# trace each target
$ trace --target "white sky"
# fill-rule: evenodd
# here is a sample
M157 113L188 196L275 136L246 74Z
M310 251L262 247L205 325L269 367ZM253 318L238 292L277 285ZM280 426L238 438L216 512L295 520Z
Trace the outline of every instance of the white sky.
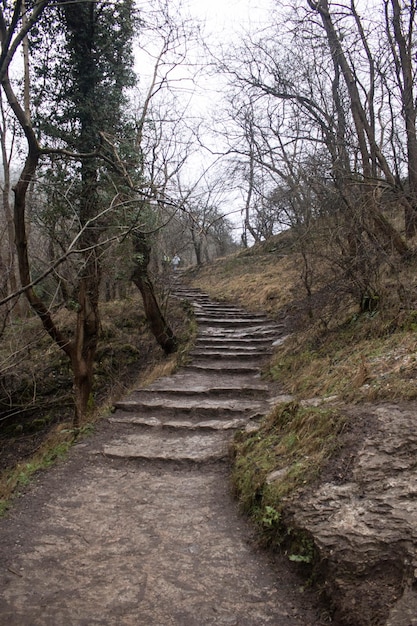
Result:
M255 29L265 22L270 10L270 0L187 0L185 5L191 14L206 22L208 36L215 35L220 39L224 36L230 37L234 33L238 34L245 30L250 30Z

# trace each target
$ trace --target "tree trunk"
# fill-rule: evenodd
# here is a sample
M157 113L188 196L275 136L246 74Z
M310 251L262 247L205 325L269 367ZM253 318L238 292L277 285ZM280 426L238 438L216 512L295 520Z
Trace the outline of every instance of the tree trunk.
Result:
M407 239L417 234L417 134L416 129L417 107L414 96L413 57L413 49L410 44L413 40L413 25L414 21L410 16L409 25L409 32L404 35L401 23L401 14L402 10L398 0L391 0L393 12L393 24L395 41L398 47L399 55L397 65L398 81L401 89L402 109L402 114L405 119L407 151L408 175L408 184L409 190L405 205L405 231ZM402 76L402 82L400 78L400 72Z
M192 220L190 223L190 228L191 234L194 250L196 257L196 262L198 267L201 267L203 263L202 254L202 240L201 235L196 233L197 226Z
M77 323L76 327L75 338L70 347L71 353L70 355L74 379L73 379L75 407L74 426L79 427L82 419L92 404L93 376L93 369L98 337L99 320L97 299L91 296L88 279L82 277L80 281L78 296L78 302ZM95 306L91 303L96 302Z
M148 275L147 269L150 259L150 247L144 234L140 233L135 235L134 241L135 255L135 265L131 279L138 288L142 296L146 317L150 328L156 340L163 350L167 355L173 353L177 350L178 345L176 337L164 318L155 295L153 284Z
M350 108L354 122L361 157L364 178L371 181L373 173L372 162L378 161L378 165L385 176L388 183L395 188L396 182L389 166L376 140L374 130L368 121L364 108L361 101L356 77L353 73L342 47L341 42L331 16L328 0L308 0L309 6L320 14L334 64L339 66L345 81L350 100ZM376 231L382 238L384 245L391 245L401 257L405 257L410 253L407 245L400 235L373 203L370 212L370 217L374 222Z

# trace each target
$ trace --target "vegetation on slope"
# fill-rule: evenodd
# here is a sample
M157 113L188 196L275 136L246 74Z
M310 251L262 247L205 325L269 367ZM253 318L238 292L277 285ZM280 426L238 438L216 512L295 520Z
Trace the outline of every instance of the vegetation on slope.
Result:
M3 365L0 380L0 508L7 506L10 496L28 483L32 475L64 456L76 438L93 430L95 422L109 410L114 402L134 384L147 384L157 377L171 373L183 359L190 336L189 308L170 298L167 314L180 342L179 351L173 356L167 358L157 344L148 327L139 293L134 293L131 297L102 304L101 313L101 331L94 373L94 393L89 412L79 429L74 429L72 423L74 404L72 393L72 380L67 359L57 347L51 344L35 318L19 321L17 329L15 324L8 327L1 346L0 361ZM70 327L72 312L63 308L59 313L61 325ZM11 360L9 368L4 365L7 359Z
M299 256L293 248L291 239L285 233L263 244L217 261L201 270L193 277L194 283L219 300L234 301L251 310L264 312L283 324L283 331L288 337L277 349L264 375L271 380L279 382L282 393L292 393L299 400L337 395L340 400L358 401L400 398L415 398L417 394L414 379L417 368L417 356L415 352L415 333L417 329L417 315L412 301L408 307L397 298L395 292L390 294L390 278L388 274L381 288L387 292L379 307L363 313L348 291L331 298L332 285L325 285L318 279L316 288L309 299L304 289ZM402 281L409 284L410 293L414 288L412 278L417 268L414 260L403 267Z

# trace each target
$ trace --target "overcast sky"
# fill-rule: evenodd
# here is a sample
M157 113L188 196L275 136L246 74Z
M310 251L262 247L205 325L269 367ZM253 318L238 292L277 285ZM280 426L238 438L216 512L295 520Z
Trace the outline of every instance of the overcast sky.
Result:
M256 30L267 21L272 0L185 0L184 5L192 15L205 22L205 31L209 39L217 39L222 42L238 36L243 32L249 30Z

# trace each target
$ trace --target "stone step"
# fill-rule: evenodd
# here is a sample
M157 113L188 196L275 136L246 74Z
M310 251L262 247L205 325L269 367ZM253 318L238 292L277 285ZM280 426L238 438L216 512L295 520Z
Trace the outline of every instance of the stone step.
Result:
M210 337L231 338L241 338L245 339L256 338L266 338L271 337L275 338L282 335L282 329L280 326L268 325L259 326L259 324L247 327L240 328L211 326L202 328L199 328L198 335L202 338Z
M252 316L244 317L239 317L233 316L229 317L207 316L197 316L197 324L202 325L219 326L230 327L231 326L235 328L246 326L253 326L257 327L264 323L264 322ZM265 323L268 323L268 320L265 320Z
M234 320L236 324L250 322L254 325L258 325L267 324L271 321L264 317L255 317L251 315L240 314L236 312L234 313L222 312L218 314L214 314L208 313L206 311L199 313L194 313L194 317L197 323L205 324L213 322L222 322L225 320L227 325Z
M217 348L234 350L235 349L267 349L271 347L275 338L273 337L263 337L243 338L237 339L232 337L228 338L216 337L202 337L197 339L194 345L196 350L207 349L217 349Z
M215 349L206 349L201 351L193 350L189 353L191 357L196 357L200 360L213 359L222 359L226 357L230 360L255 360L266 359L269 353L267 349L260 350L256 348L252 349L238 349L232 350L229 348L219 348Z
M190 355L194 357L203 354L207 351L217 351L222 353L227 356L228 351L236 352L237 351L252 352L257 351L261 351L266 354L269 354L274 344L274 340L270 339L265 342L254 343L250 342L243 345L238 341L234 341L214 342L209 340L196 342Z
M257 394L266 394L270 388L261 380L259 375L243 373L230 375L225 379L223 372L217 374L214 370L209 372L199 371L193 372L181 370L172 376L160 379L154 382L145 390L141 389L135 390L138 393L155 393L192 395L199 394L210 394L217 395L227 393L229 394L246 392L250 395Z
M229 320L230 319L242 319L246 320L249 319L253 320L257 323L268 322L269 320L265 315L259 314L259 315L247 312L236 310L228 310L224 309L214 310L209 310L205 307L202 307L202 309L198 309L194 311L194 315L197 321L201 319L218 319L220 318Z
M121 413L107 419L109 422L114 423L128 424L147 429L156 429L178 431L234 431L245 426L249 421L242 418L236 418L227 420L211 419L202 420L168 419L164 420L156 417L134 415L126 413Z
M198 304L202 303L210 304L210 299L208 295L203 293L188 291L190 292L180 292L176 291L174 295L178 298L185 299Z
M176 401L179 397L185 400L197 397L203 399L212 397L217 398L234 396L238 396L247 398L264 397L266 393L266 386L259 386L251 385L239 387L240 386L232 385L216 386L209 387L203 386L198 386L186 388L181 388L168 387L165 389L141 389L134 391L134 398L140 401L143 401L152 399L156 401L164 402L168 400Z
M194 345L198 346L197 341L200 341L207 348L215 349L217 345L221 346L221 341L225 342L225 347L231 342L237 343L242 350L247 346L257 347L261 350L271 348L271 346L283 336L279 333L270 333L260 336L259 334L251 333L214 333L200 333L198 339ZM211 342L210 346L206 344L206 341ZM220 340L217 344L216 339Z
M206 312L212 314L230 313L234 315L262 315L257 313L251 313L249 312L234 306L229 306L218 304L213 304L209 302L205 302L197 305L197 312ZM262 317L266 317L263 314Z
M221 372L223 377L232 376L236 374L259 374L260 370L258 366L250 363L226 361L223 359L220 361L199 361L194 359L190 364L186 365L184 369L198 372L202 371L207 372Z
M183 295L186 294L197 294L205 296L207 298L209 298L209 296L206 292L201 289L197 287L192 287L188 285L181 285L183 286L178 286L174 288L174 293Z
M268 385L262 382L259 377L241 375L241 379L231 376L222 376L221 381L215 372L211 372L213 380L207 380L211 375L188 372L186 374L182 373L178 378L174 376L172 381L165 378L155 383L148 388L144 389L137 389L133 390L135 398L144 400L151 398L158 398L162 401L168 399L174 399L180 396L187 398L195 396L202 398L209 396L217 397L221 396L260 397L262 398L268 395L269 391Z
M252 333L247 333L245 329L237 332L217 332L211 335L208 333L202 332L198 334L195 343L203 343L205 344L210 341L214 344L228 343L237 342L241 345L262 345L274 340L278 335L283 336L274 329L274 332L262 333L258 332Z
M152 433L140 433L123 436L103 447L103 454L108 457L134 460L138 461L142 460L205 463L215 461L226 460L229 455L229 446L230 436L224 432L205 434L200 433L187 436L178 436L159 432L157 436Z
M196 420L219 418L231 419L242 416L251 418L264 410L267 405L266 402L247 399L235 398L231 399L215 398L203 398L205 399L188 398L165 399L154 398L139 400L133 395L128 398L115 403L115 409L134 413L137 415L147 414L151 413L155 416L165 418L187 417L191 415Z

